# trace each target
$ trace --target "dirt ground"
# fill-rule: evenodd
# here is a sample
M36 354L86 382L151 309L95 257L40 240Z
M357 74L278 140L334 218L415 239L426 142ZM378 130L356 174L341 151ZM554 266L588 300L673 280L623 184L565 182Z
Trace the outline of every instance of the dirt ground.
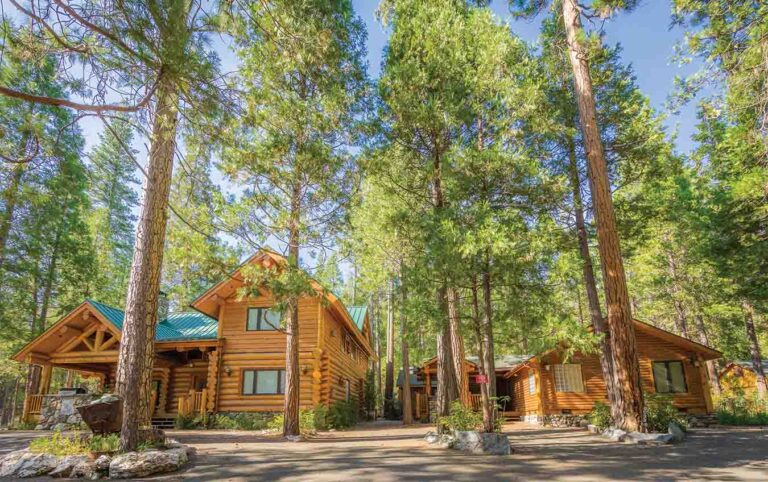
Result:
M768 480L768 429L735 427L695 430L683 444L660 447L644 447L612 443L581 430L544 428L518 423L505 426L514 450L511 456L476 456L430 446L423 441L423 435L432 427L419 425L406 427L390 423L360 424L355 430L322 434L306 442L292 443L277 437L263 437L247 432L219 431L172 431L168 434L195 447L197 453L190 468L183 472L164 476L159 480L228 480L353 481L446 480L469 481L520 480L672 480L749 481ZM0 454L23 446L36 434L28 432L0 432Z

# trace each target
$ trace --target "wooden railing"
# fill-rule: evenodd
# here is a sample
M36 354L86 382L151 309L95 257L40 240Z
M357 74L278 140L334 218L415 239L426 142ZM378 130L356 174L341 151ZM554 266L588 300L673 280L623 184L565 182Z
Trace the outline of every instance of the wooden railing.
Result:
M472 409L477 411L482 410L482 401L481 394L470 394L471 398L471 405Z
M178 401L178 412L182 415L199 413L204 414L207 402L207 390L198 391L190 390L188 395L180 397Z
M33 395L28 395L29 399L28 412L29 415L40 415L42 408L44 399L46 395L42 394L37 394Z

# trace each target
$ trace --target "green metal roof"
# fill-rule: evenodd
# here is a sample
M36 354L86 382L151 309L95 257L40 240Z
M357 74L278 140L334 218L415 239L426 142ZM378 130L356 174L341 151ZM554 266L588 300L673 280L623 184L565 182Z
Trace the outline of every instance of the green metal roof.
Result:
M358 329L362 332L365 318L367 311L367 306L353 306L348 309L348 311L354 323Z
M183 312L169 314L166 318L160 321L157 325L155 340L158 342L165 341L190 340L201 340L216 339L218 323L215 319L209 317L199 312ZM88 299L88 303L114 325L118 330L122 331L124 315L122 310Z

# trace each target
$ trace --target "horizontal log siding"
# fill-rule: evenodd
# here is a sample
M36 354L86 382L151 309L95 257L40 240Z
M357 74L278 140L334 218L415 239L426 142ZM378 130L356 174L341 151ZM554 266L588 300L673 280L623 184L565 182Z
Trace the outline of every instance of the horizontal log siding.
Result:
M343 345L345 327L326 310L324 310L325 341L324 346L324 352L327 357L328 375L324 381L325 385L321 388L321 392L324 396L321 401L325 403L345 400L345 385L344 380L349 379L351 397L360 400L363 390L363 382L365 378L368 360L361 348L357 346L358 355L357 359L344 352Z
M252 307L269 307L273 305L273 299L267 295L253 300L243 301L229 301L223 305L220 311L220 332L224 341L221 370L219 373L218 412L282 412L284 407L284 395L242 395L242 370L247 369L285 369L286 334L278 331L246 331L247 308ZM313 404L313 368L315 364L315 356L312 350L317 347L318 331L318 312L319 298L302 298L299 304L299 325L300 371L300 408L310 408Z
M539 414L539 402L537 393L531 394L529 390L529 382L528 377L533 372L534 368L525 368L516 374L513 380L513 398L514 404L513 411L517 411L524 415Z
M701 372L690 361L696 355L674 344L643 332L638 331L636 335L642 387L646 393L656 393L652 371L652 361L667 361L678 360L683 362L688 392L673 395L673 403L679 409L695 413L706 412L706 402L702 387ZM597 400L608 404L606 388L597 354L585 355L577 352L566 363L577 363L582 365L582 374L586 389L585 393L559 393L555 391L554 374L553 370L542 370L544 390L544 413L549 414L558 414L567 409L578 415L589 412ZM544 357L543 361L550 364L560 363L561 359L555 352Z

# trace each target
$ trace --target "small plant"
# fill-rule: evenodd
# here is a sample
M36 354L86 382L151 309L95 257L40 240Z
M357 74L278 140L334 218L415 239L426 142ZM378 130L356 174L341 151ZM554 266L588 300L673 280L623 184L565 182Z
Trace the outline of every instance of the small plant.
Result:
M304 435L313 435L319 430L327 430L328 426L328 408L323 405L319 405L311 409L300 410L299 419L300 432ZM267 429L275 431L282 431L284 422L284 414L279 414L272 418L267 424Z
M450 410L450 415L445 417L441 417L439 422L453 431L470 431L477 430L482 423L482 415L468 407L464 406L460 400L454 400L451 405Z
M327 415L328 427L334 429L342 429L352 427L357 423L359 410L357 403L353 400L348 401L336 401L331 405Z
M183 414L179 413L176 417L174 421L174 425L176 429L182 430L189 429L194 429L199 427L203 425L203 421L199 418L192 414Z
M36 426L36 423L32 421L19 421L11 426L12 431L13 430L34 430Z
M155 442L146 441L138 444L137 449L139 451L144 451L156 449L164 447L162 445Z
M653 394L645 393L645 414L647 427L650 432L667 432L670 423L674 422L682 428L687 428L687 421L674 406L672 402L672 396L665 394Z
M63 435L58 430L49 437L34 439L29 446L29 450L34 453L41 453L59 456L78 455L86 455L89 451L89 445L88 440L80 436L67 436Z
M211 428L229 430L262 430L268 427L268 423L271 417L269 414L259 413L234 413L230 414L218 414L209 418L208 426Z
M601 402L596 402L587 417L589 423L597 427L602 430L609 428L613 423L610 407L606 404Z
M119 448L119 435L114 433L113 434L103 435L94 434L89 441L89 451L97 453L110 453L117 452Z
M761 399L756 394L751 397L746 396L742 390L738 390L728 394L716 400L716 415L719 423L726 425L768 425L768 400Z

